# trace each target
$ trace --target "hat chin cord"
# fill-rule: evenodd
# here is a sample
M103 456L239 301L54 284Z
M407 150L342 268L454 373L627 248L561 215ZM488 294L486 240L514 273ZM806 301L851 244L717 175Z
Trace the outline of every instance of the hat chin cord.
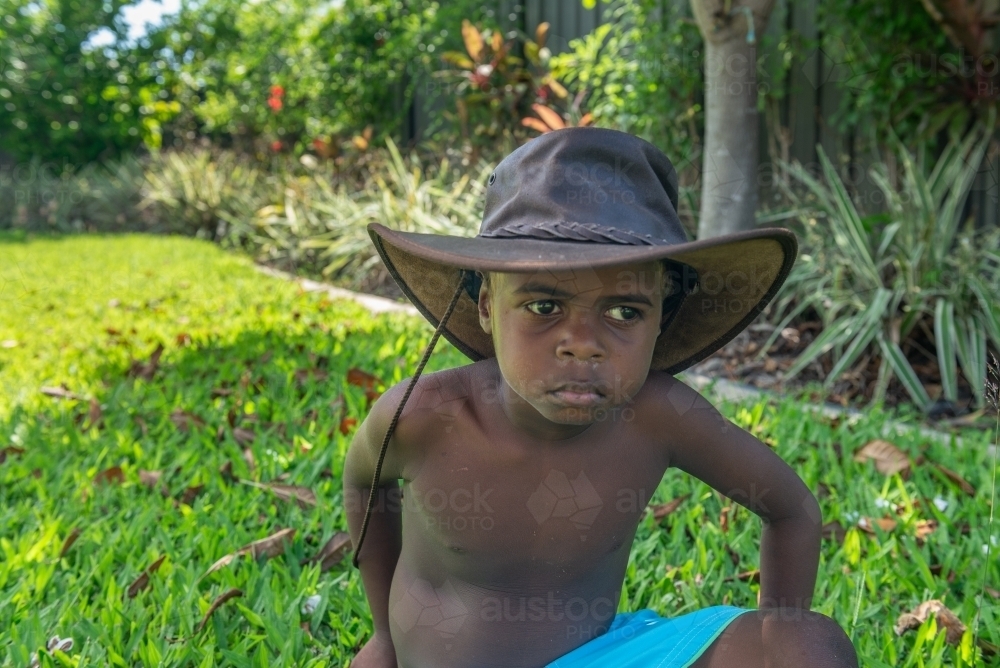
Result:
M438 339L452 313L460 295L465 289L466 281L464 275L458 286L429 343L426 348L422 358L391 421L383 441L374 473L367 506L357 545L352 560L354 566L358 567L361 547L367 531L376 496L376 490L380 481L381 470L391 436L395 428L406 403L433 350Z

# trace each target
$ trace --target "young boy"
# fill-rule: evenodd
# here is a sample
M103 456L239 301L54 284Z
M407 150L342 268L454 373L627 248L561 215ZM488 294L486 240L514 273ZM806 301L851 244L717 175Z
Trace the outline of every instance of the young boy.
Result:
M532 140L503 159L489 180L483 222L477 238L396 232L376 223L368 227L378 252L402 290L437 329L413 377L390 388L377 400L351 443L344 467L344 492L350 530L376 630L351 663L354 668L645 666L663 668L839 668L859 665L851 641L831 618L809 611L817 570L822 521L817 501L794 471L755 437L726 420L707 400L673 376L724 346L762 311L786 278L798 250L792 232L772 227L689 243L677 216L677 176L668 158L647 142L619 131L584 127L554 131ZM719 605L669 619L648 610L616 613L633 537L652 493L670 466L687 472L762 517L759 609ZM471 365L419 376L440 333L474 361Z

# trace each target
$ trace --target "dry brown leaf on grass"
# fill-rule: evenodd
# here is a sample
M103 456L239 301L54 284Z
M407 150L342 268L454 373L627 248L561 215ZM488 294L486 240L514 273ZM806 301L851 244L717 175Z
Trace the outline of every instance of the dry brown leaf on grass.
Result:
M841 525L839 521L834 520L823 525L821 532L822 537L835 540L839 543L843 543L846 535L846 529Z
M920 604L913 610L900 615L895 625L895 633L900 636L908 630L920 627L931 614L936 616L938 627L946 629L946 639L949 644L958 645L966 629L964 625L953 612L948 609L940 600L933 599Z
M238 427L233 429L233 436L237 443L244 446L248 445L254 441L255 435L252 430L240 427Z
M650 506L655 520L659 521L676 511L679 506L690 496L690 492L674 499L664 504L658 504Z
M292 528L286 528L279 531L265 538L249 544L232 553L221 558L211 566L205 574L205 576L231 563L234 559L245 554L249 554L255 559L261 556L273 557L282 553L284 549L284 544L292 539L297 529Z
M723 578L723 581L731 581L735 580L746 581L751 584L759 581L760 572L759 569L753 569L748 571L742 572L735 575Z
M170 414L170 419L182 432L188 432L192 426L204 427L206 423L202 418L193 413L177 408Z
M864 531L870 534L875 534L873 526L878 525L881 530L885 532L891 532L896 526L896 521L889 518L882 518L874 519L866 517L861 517L858 521L857 526Z
M121 484L124 480L124 474L120 466L114 466L96 474L93 479L94 484L107 484L114 483Z
M17 446L6 446L0 450L0 464L3 464L9 456L20 456L25 453L25 449Z
M59 554L60 559L64 557L75 543L81 534L80 528L73 528L63 543L62 547Z
M310 506L315 507L317 504L316 494L310 489L305 487L275 483L260 483L248 480L241 480L242 483L261 489L269 490L281 499L287 501L296 501L301 508L305 509Z
M133 360L127 373L127 377L133 378L140 377L147 381L151 381L158 368L160 358L164 350L163 344L159 343L147 362L143 362L138 360Z
M938 522L932 519L930 520L918 520L916 523L915 530L916 540L918 545L922 545L928 535L934 532L938 526Z
M214 612L218 610L221 606L230 600L236 598L243 596L243 592L237 588L232 588L219 596L214 600L198 625L195 633L196 635L201 632Z
M87 400L87 397L70 391L64 384L62 387L44 387L40 388L40 392L45 395L55 398L77 400L83 401Z
M909 456L893 444L887 441L876 439L868 443L857 451L854 457L854 461L863 462L871 459L875 461L876 470L884 475L891 475L895 473L901 473L911 467Z
M959 474L939 464L935 463L933 465L949 479L959 485L963 492L970 496L975 496L975 488Z
M163 555L146 569L139 576L128 588L126 592L127 597L132 599L148 586L150 576L158 569L165 559L167 555Z
M47 642L45 651L53 655L57 651L65 653L70 651L74 645L74 640L70 638L61 639L58 635L54 635ZM27 668L39 668L39 652L34 652Z
M243 449L243 458L249 469L252 473L255 469L255 459L251 448L248 447Z
M304 565L314 563L319 563L321 568L321 572L326 572L342 560L346 553L354 549L349 533L338 531L328 540L316 555L303 561L300 565Z
M232 461L228 460L220 466L219 473L226 482L238 482L238 479L233 472L233 465Z
M363 387L369 390L373 390L375 386L384 384L382 380L376 376L360 369L356 368L352 368L348 370L346 377L348 384Z
M144 485L152 489L156 487L162 476L162 471L156 470L139 470L139 476L140 482Z
M311 376L317 382L325 380L328 376L327 372L319 368L315 368L301 369L296 370L294 374L295 381L299 384L303 384L307 382Z
M346 436L357 423L357 419L352 417L346 417L341 420L339 426L339 430L341 434Z
M88 425L83 429L89 430L97 425L102 419L103 413L100 404L95 398L91 398L88 413Z
M203 484L198 485L193 485L186 488L181 494L178 500L184 504L190 506L197 497L205 489Z
M728 531L729 525L729 516L732 509L732 505L727 505L721 509L719 522L720 528L724 533Z

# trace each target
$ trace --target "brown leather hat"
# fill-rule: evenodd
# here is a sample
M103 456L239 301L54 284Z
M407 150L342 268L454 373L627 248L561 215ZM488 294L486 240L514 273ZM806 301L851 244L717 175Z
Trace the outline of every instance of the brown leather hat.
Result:
M367 226L377 251L401 290L433 325L438 326L453 294L460 286L465 288L442 334L474 362L495 355L491 336L481 329L477 310L478 286L476 271L525 272L572 271L576 281L585 284L592 269L667 259L673 286L672 317L657 341L650 368L676 374L707 357L738 335L766 306L786 279L798 251L795 235L785 228L764 228L689 242L677 214L678 192L676 171L668 158L652 144L627 133L595 127L573 127L549 132L527 142L503 159L489 178L483 220L478 236L464 237L395 231L375 222Z
M546 273L571 271L577 286L596 286L595 268L655 261L665 261L672 287L663 304L665 316L651 362L651 368L673 374L692 366L725 345L754 320L775 295L790 272L797 253L795 233L783 228L763 228L690 242L677 215L678 183L676 171L669 159L653 145L629 133L594 127L575 127L553 131L534 138L505 157L489 177L483 221L478 236L466 237L396 231L374 222L367 228L379 255L399 287L436 330L388 429L373 481L376 487L385 451L399 415L440 334L475 362L495 355L492 337L481 328L478 315L479 271ZM369 520L367 514L361 533L362 540ZM357 566L360 542L353 559Z

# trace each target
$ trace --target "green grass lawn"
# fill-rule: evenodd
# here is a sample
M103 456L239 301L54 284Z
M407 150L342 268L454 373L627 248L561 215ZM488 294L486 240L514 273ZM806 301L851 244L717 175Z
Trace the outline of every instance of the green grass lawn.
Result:
M75 641L67 652L40 653L40 666L345 666L372 627L358 573L346 558L326 569L308 560L346 524L340 489L341 462L354 427L366 414L366 388L347 382L350 368L377 375L388 386L411 374L433 330L422 320L399 314L374 317L353 302L334 301L256 272L249 261L192 239L127 236L0 241L0 508L0 666L25 666L53 635ZM989 573L984 572L992 472L987 433L969 431L960 450L913 435L893 441L916 461L908 475L885 476L853 454L880 433L882 413L851 427L825 421L786 399L775 405L720 405L723 414L774 447L819 497L826 522L839 521L847 530L824 540L813 608L836 619L853 638L864 666L970 666L981 585L1000 590L999 539L994 536ZM667 616L721 603L756 607L755 579L735 576L759 567L760 520L741 507L728 515L728 530L719 523L725 499L697 480L671 469L654 495L653 504L691 494L659 524L647 513L634 544L620 609L652 608ZM947 644L933 619L898 637L892 628L901 613L938 598L969 627L958 646ZM209 573L219 558L284 529L295 529L289 541L274 543L269 555L243 556ZM997 599L987 592L979 618L978 638L1000 645ZM292 484L315 493L315 505L291 501L247 482ZM469 363L442 338L425 372ZM856 526L859 518L895 518L896 526L869 534ZM954 471L975 488L972 496L932 463ZM935 520L937 527L918 544L917 531L921 520ZM995 654L974 665L998 665Z

